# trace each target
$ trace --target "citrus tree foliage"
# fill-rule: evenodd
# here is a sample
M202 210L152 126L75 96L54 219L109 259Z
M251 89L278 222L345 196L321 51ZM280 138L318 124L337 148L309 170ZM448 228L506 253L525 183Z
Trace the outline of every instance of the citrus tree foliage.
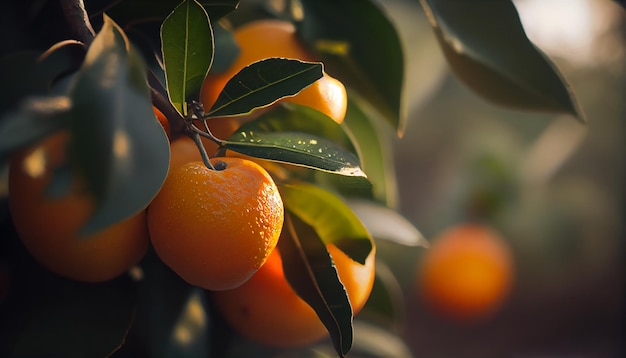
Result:
M380 127L401 136L407 126L404 51L392 19L375 0L343 1L293 0L289 1L179 0L71 1L48 2L42 10L59 31L40 41L24 35L25 48L7 48L0 60L0 165L5 166L12 154L59 130L72 132L71 169L81 171L98 207L82 231L89 234L142 211L158 192L167 174L169 158L168 139L153 116L152 105L166 114L173 131L183 135L185 123L246 115L261 108L271 108L220 142L220 153L231 151L277 163L285 175L276 176L285 204L292 241L281 243L287 279L303 299L313 307L328 330L337 356L344 356L354 349L353 318L347 295L323 244L332 243L358 262L363 262L379 239L402 245L428 246L416 228L394 210L395 178L389 163L389 144ZM117 350L145 352L150 356L198 357L229 350L207 302L208 293L182 282L149 253L142 265L143 279L132 283L126 278L99 285L72 284L38 271L11 295L11 313L2 308L0 355L16 355L105 356ZM565 79L547 57L527 39L512 1L420 0L421 5L453 73L473 91L495 104L518 109L567 113L586 121ZM320 58L320 63L272 57L250 65L234 76L211 108L198 108L200 88L208 73L226 68L239 52L229 29L250 20L271 17L294 22L299 39ZM292 96L322 77L325 71L345 84L349 93L348 114L342 125L310 108L289 104L274 105L282 98ZM199 326L181 342L175 331L188 329L197 317L212 323ZM276 352L241 345L239 354L272 354ZM13 4L9 9L22 18L28 16L24 8ZM66 175L55 173L55 186L64 187ZM55 282L55 288L38 288L44 282ZM379 289L391 277L380 276ZM377 354L389 351L382 345ZM394 294L383 290L377 296Z

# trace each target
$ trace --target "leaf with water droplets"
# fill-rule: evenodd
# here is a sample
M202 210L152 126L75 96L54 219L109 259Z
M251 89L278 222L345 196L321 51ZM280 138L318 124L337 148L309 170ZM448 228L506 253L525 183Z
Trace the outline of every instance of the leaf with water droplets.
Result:
M269 132L239 131L229 138L225 145L227 149L258 158L308 167L341 175L367 177L360 167L358 156L338 146L329 140L306 133L294 132Z

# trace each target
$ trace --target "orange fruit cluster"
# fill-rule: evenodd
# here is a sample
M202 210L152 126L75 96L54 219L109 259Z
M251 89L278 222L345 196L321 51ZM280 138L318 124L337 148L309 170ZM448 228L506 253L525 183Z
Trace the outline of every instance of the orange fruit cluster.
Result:
M214 291L216 303L233 327L249 338L273 346L296 346L311 343L323 337L327 331L313 310L293 290L284 277L280 253L275 248L282 231L284 216L283 203L274 180L262 166L253 161L239 157L210 158L213 169L206 166L195 142L187 136L172 136L170 124L161 111L153 107L154 114L170 140L170 164L166 180L154 199L135 215L87 237L80 236L79 231L94 212L95 202L86 190L81 173L72 173L72 185L68 193L58 198L45 195L55 170L68 164L67 151L70 135L67 130L52 135L32 147L15 154L11 161L9 173L9 202L14 224L25 247L41 265L62 276L80 281L97 282L110 280L126 272L141 260L150 244L163 262L190 284ZM227 72L209 75L204 82L200 99L206 108L210 108L227 81L244 66L267 57L286 57L309 61L316 60L297 40L294 27L290 23L264 20L241 27L234 32L242 52ZM374 281L374 251L363 266L332 245L327 245L328 249L347 292L354 312L358 312L368 299ZM325 73L322 78L296 95L283 100L305 105L323 112L340 124L344 119L348 97L342 83ZM213 134L219 138L229 137L240 126L242 118L212 118L208 123ZM202 140L205 148L210 155L219 149L214 142Z

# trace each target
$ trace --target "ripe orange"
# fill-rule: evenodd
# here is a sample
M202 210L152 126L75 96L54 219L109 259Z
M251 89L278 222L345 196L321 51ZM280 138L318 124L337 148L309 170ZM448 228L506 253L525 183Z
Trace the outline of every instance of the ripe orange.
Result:
M221 290L235 288L250 278L264 263L276 245L281 231L284 217L283 203L275 184L267 172L256 163L238 158L215 158L210 161L217 167L225 164L226 168L222 170L210 170L201 162L189 162L170 172L160 191L150 205L148 211L148 225L153 246L162 261L189 283L210 290Z
M94 200L85 192L83 183L80 177L74 176L70 190L65 196L58 198L46 197L43 193L52 179L52 172L66 161L65 148L69 138L69 133L61 132L51 136L38 145L16 155L10 163L9 176L9 203L14 224L21 239L28 251L45 267L58 274L72 279L91 282L106 281L123 273L142 258L146 251L149 243L145 210L128 219L87 237L78 237L78 231L86 222L94 209Z
M213 293L215 306L229 324L238 332L247 338L265 345L282 348L304 346L314 343L327 335L327 331L315 312L305 301L301 299L291 287L284 276L281 257L278 250L274 250L265 265L245 283L236 289ZM335 264L340 278L346 289L354 314L358 313L366 303L372 289L375 275L375 250L369 255L364 266L355 262L334 245L326 245Z
M159 122L163 128L169 139L171 135L171 131L169 123L167 119L163 113L155 106L153 106L153 110L156 117Z
M240 48L239 55L227 71L219 73L209 73L203 84L200 97L205 109L209 110L230 78L246 66L263 59L274 57L279 57L297 59L305 61L317 61L314 55L305 48L297 37L294 25L289 22L278 20L258 20L241 26L234 31L234 38ZM293 97L288 97L283 100L311 107L327 115L339 123L343 122L347 108L347 94L345 88L341 82L325 73L323 77Z
M499 307L509 293L513 280L513 260L509 247L495 231L478 224L465 224L453 227L445 231L435 239L419 267L417 284L419 291L425 302L437 312L454 319L463 320L471 320L485 317Z

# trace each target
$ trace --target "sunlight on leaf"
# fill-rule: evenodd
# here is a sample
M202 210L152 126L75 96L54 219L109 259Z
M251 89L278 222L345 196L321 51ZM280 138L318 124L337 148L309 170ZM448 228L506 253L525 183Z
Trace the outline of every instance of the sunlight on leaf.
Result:
M372 201L357 199L349 199L347 204L359 218L374 238L387 240L406 246L417 246L428 247L429 245L427 241L414 225L398 212L394 210Z
M306 223L314 228L322 240L326 243L332 243L357 262L364 264L373 247L373 242L369 233L366 228L346 203L334 194L311 184L281 184L279 188L285 207Z
M279 58L269 58L251 64L245 67L229 80L211 108L207 113L206 117L215 117L230 116L248 113L257 108L267 107L283 97L293 96L323 76L322 65L318 63L305 62L293 59Z
M197 99L203 81L211 65L213 57L213 34L209 18L203 7L196 0L185 0L166 18L161 27L162 50L166 76L166 83L170 100L181 114L186 115L185 102L189 99Z
M376 122L371 116L378 115L377 113L366 113L364 109L360 107L360 99L352 98L348 103L348 108L345 120L341 125L348 134L356 148L364 170L372 184L373 197L377 200L391 207L395 206L397 202L397 190L395 173L393 159L391 151L391 142L388 134Z
M266 132L238 131L225 142L225 148L244 154L258 158L308 167L329 172L335 174L347 176L366 177L359 165L359 159L352 153L339 147L326 139L305 133L289 132Z

